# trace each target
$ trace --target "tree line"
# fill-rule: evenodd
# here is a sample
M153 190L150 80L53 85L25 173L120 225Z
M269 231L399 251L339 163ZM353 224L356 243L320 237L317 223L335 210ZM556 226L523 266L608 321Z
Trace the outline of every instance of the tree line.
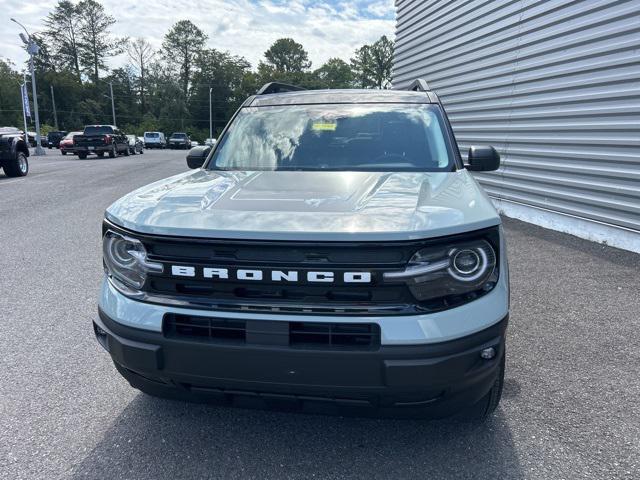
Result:
M290 38L280 38L265 50L264 57L255 68L243 57L207 47L208 35L190 20L181 20L175 23L164 36L161 48L156 50L145 38L118 38L110 32L116 21L97 0L83 0L76 4L66 0L60 0L43 20L43 29L32 36L41 49L35 60L40 118L44 132L53 129L54 119L51 91L53 87L59 128L65 130L77 129L86 124L112 123L109 83L113 85L117 125L128 132L140 134L144 131L188 131L198 140L209 136L209 93L211 88L214 129L217 134L246 97L256 92L261 85L270 81L281 81L312 89L325 88L387 88L390 83L394 43L385 36L375 42L358 48L349 62L333 57L315 70L303 46ZM0 59L0 126L22 126L22 114L19 85L23 80L23 73L7 60ZM109 69L109 59L125 53L127 61L124 67Z

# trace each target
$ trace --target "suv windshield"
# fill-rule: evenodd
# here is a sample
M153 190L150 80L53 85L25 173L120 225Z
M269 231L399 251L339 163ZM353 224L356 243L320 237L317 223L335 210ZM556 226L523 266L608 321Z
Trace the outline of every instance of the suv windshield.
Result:
M114 132L112 127L110 126L87 126L84 130L84 134L87 135L96 135L113 134Z
M173 139L184 139L188 136L184 133L175 133L170 137Z
M238 114L220 141L209 164L209 168L229 170L322 170L345 171L453 171L455 166L452 152L444 132L444 124L440 111L433 105L380 104L333 104L256 107L245 107Z

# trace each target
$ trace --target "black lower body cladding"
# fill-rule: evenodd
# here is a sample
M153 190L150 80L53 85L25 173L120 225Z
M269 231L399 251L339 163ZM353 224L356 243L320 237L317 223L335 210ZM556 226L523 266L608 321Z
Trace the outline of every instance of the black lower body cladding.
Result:
M243 343L220 340L179 338L166 333L151 332L128 327L116 322L101 311L93 326L97 339L110 354L118 370L134 387L150 394L187 400L220 402L240 406L280 406L299 411L322 413L344 413L347 409L357 415L439 417L449 416L472 406L486 397L503 373L507 318L484 330L463 338L435 344L417 345L380 345L364 349L352 348L348 345L307 347L261 340L264 336L247 333ZM494 348L495 357L486 359L481 357L480 352L489 348Z

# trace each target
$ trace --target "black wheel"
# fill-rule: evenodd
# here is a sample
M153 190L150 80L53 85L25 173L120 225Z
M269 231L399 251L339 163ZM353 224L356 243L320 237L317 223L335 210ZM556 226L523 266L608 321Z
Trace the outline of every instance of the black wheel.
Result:
M104 152L96 152L96 154L99 158L103 158L104 156Z
M145 149L141 148L139 153L142 154L144 154L144 150Z
M115 145L112 145L112 146L108 153L109 158L115 158L117 154L116 148Z
M61 154L64 155L66 155L67 152L63 150L61 150Z
M81 159L86 159L87 157L87 153L85 152L78 152L78 154L77 154L80 160Z
M130 154L130 150L129 147L126 147L124 151L124 155L127 156L131 155Z
M27 156L22 152L18 151L14 159L6 161L3 166L5 174L9 177L20 177L28 175L29 167Z
M497 377L491 389L482 399L472 406L462 414L462 417L473 422L483 422L494 413L500 402L503 390L505 370L505 355L503 354L500 364L500 369Z

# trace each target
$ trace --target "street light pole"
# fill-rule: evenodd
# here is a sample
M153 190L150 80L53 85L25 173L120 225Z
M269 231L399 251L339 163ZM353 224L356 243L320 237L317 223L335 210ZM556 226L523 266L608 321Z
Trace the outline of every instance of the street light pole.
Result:
M27 51L30 56L30 71L32 79L33 98L35 115L36 131L36 144L35 155L39 155L41 156L46 155L46 151L42 148L41 141L39 115L37 99L37 93L34 60L34 55L38 54L39 48L30 35L25 26L13 18L9 19L22 27L25 31L27 35L26 39L21 33L20 36L22 40L27 46Z
M212 129L212 89L210 86L209 91L209 96L210 124L210 134L209 138L211 139L213 138Z

